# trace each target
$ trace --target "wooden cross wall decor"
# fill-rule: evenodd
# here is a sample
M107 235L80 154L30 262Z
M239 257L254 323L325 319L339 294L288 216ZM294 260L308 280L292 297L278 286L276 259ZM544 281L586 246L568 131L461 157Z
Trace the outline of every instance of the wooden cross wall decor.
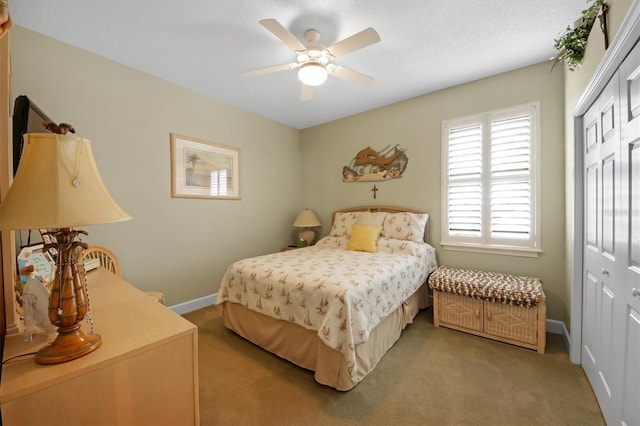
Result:
M377 193L378 189L379 190L376 186L375 184L371 190L373 193L373 198L376 199Z

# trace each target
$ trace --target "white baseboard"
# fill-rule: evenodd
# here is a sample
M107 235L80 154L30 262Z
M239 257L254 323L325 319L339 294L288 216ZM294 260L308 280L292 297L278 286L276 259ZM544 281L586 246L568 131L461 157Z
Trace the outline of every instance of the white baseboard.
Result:
M177 314L181 315L215 304L217 296L217 293L196 299L171 306L168 308Z
M555 334L563 334L566 329L564 325L564 322L556 320L548 319L546 321L546 328L547 332Z
M571 353L571 341L569 332L564 322L556 320L546 319L546 326L547 332L555 334L562 334L568 353Z

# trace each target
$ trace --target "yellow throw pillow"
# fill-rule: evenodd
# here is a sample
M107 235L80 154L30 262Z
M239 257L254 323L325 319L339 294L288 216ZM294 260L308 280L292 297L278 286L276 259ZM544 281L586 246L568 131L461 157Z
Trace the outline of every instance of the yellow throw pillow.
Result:
M357 225L353 224L351 231L351 235L347 247L348 250L369 252L373 253L377 252L377 242L381 232L382 228L381 226L367 226Z

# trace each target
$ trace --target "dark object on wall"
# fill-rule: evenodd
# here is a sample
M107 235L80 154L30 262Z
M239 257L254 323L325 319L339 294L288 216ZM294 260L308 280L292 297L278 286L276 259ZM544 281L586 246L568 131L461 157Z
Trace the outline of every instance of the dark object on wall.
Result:
M598 16L600 22L600 26L604 36L604 42L605 50L608 49L609 45L608 29L607 14L609 9L609 5L605 2L602 6L601 12Z
M52 121L42 110L25 95L21 95L16 98L14 105L13 124L13 176L17 172L18 166L22 152L23 144L23 135L27 133L48 133L44 123Z

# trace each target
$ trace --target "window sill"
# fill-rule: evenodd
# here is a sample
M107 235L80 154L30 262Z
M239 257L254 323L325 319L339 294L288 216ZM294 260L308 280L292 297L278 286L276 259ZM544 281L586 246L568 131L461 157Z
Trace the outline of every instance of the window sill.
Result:
M499 246L491 246L471 244L453 243L441 243L441 245L445 250L470 252L513 256L537 258L542 251L541 249L535 249L519 247Z

